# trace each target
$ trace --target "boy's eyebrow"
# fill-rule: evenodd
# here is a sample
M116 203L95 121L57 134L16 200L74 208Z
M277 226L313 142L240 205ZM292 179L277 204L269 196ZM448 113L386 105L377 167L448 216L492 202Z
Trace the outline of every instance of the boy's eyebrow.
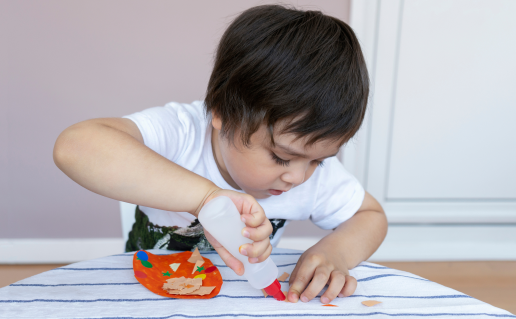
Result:
M276 143L275 146L281 149L286 153L290 155L303 158L307 158L308 157L304 154L298 153L290 149L289 147ZM326 158L335 156L339 153L337 151L337 153L327 156Z

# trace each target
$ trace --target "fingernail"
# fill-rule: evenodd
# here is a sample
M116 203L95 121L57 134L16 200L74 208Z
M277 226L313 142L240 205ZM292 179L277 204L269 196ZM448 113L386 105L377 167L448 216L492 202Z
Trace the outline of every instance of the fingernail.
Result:
M323 304L327 304L331 301L326 297L322 297L321 300Z
M246 223L246 219L243 217L241 217L242 222Z
M244 230L243 232L243 236L249 238L250 237L250 233L248 231Z
M247 254L248 254L246 250L242 248L240 248L239 251L241 254L247 256Z
M292 293L290 294L291 298L289 298L290 301L295 303L298 302L299 298L297 297L299 296L294 293Z
M307 297L305 296L301 296L301 301L306 303L307 302L309 301Z
M343 298L345 296L341 293L339 293L338 296L339 298Z
M252 258L251 258L248 260L252 263L257 263L258 262L258 258L254 257Z

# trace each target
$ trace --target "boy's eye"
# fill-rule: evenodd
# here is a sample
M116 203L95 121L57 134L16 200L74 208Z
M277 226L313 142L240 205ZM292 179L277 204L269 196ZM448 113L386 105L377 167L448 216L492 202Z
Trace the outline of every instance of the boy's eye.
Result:
M324 160L322 161L315 161L313 162L318 163L316 164L320 167L324 166Z
M290 162L290 160L284 160L278 157L275 153L271 152L272 159L278 164L284 166L288 166Z
M289 166L290 160L286 160L282 159L275 154L276 153L271 152L271 155L274 161L278 164L284 166ZM313 162L317 164L320 168L321 167L324 165L324 161L325 160L321 161L314 160Z

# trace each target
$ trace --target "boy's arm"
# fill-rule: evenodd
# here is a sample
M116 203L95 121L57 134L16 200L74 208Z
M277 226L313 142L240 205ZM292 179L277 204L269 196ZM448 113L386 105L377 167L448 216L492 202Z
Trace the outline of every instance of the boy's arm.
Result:
M300 299L306 302L316 297L326 284L330 285L321 298L321 302L328 303L338 296L343 297L353 294L356 288L356 279L350 276L348 270L353 268L363 261L368 259L378 248L386 236L387 230L387 220L381 205L366 191L362 205L354 216L340 225L330 234L309 249L302 255L290 277L289 301L296 302Z
M245 220L246 227L243 231L255 243L242 246L251 262L261 262L269 256L272 249L268 237L272 230L270 223L261 207L252 196L228 190L222 190L210 181L178 165L155 152L143 144L143 138L136 124L129 119L117 118L103 118L84 121L71 126L62 132L55 143L53 155L56 165L74 181L93 192L113 199L169 211L188 212L197 217L202 205L215 197L224 195L230 197ZM243 265L210 236L207 232L207 237L227 265L239 274L243 274Z
M118 200L169 211L181 211L196 214L199 205L210 194L219 188L210 181L168 160L144 145L142 136L137 126L130 119L114 118L103 118L84 121L71 126L62 132L55 143L54 152L54 160L57 166L67 175L76 182L89 190L101 195Z

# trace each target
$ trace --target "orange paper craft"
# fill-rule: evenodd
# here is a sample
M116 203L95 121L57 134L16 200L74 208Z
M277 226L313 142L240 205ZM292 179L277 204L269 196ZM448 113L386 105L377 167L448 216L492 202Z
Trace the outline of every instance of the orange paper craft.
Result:
M381 303L380 301L370 300L366 300L368 301L363 301L362 304L366 306L371 307L380 303Z
M217 295L220 291L223 281L220 273L210 260L203 257L197 252L204 261L203 267L206 269L210 268L210 272L206 274L204 270L191 275L192 267L187 261L192 257L193 253L188 251L169 255L154 255L148 252L142 250L135 253L133 259L133 269L135 277L142 285L154 293L158 295L171 298L186 299L209 299ZM175 289L171 282L182 281L181 277L191 280L200 274L205 274L206 278L202 279L202 286L194 292L197 295L181 294L170 294L162 288L168 282L170 288ZM176 271L172 271L170 265L174 263L181 263ZM177 280L166 281L175 278Z

